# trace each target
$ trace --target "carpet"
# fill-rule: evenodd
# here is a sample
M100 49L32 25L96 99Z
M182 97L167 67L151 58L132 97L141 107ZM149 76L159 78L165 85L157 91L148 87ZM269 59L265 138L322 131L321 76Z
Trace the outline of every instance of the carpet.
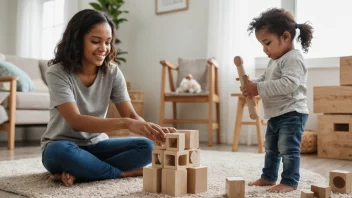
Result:
M0 189L5 191L17 193L25 196L42 198L51 197L59 198L66 197L84 198L89 197L161 197L169 197L162 194L147 193L142 191L142 177L118 179L75 184L73 187L66 187L61 184L52 182L48 178L48 174L41 163L41 158L33 158L0 162ZM237 153L201 150L201 164L208 167L208 191L200 194L188 194L182 197L225 197L225 177L243 177L246 181L246 197L272 197L283 198L300 197L300 189L310 189L310 184L327 184L323 176L301 168L301 180L297 190L286 194L272 193L264 192L269 187L251 187L247 186L248 182L258 178L260 176L264 158L264 154L247 153L235 152ZM333 194L332 198L339 197L344 198L352 195Z

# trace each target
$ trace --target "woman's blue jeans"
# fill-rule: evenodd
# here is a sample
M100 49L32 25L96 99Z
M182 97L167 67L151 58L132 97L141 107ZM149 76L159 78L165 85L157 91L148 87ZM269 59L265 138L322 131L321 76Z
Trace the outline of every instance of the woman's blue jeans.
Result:
M99 180L120 178L123 171L133 170L143 167L152 162L151 161L153 146L152 141L146 138L114 138L102 141L92 146L78 146L73 142L65 140L54 141L48 144L42 154L42 161L45 168L52 174L65 172L70 174L80 181L92 181Z
M300 176L299 172L300 164L300 143L302 138L302 134L304 131L304 127L308 118L308 114L297 113L299 112L294 111L269 119L266 132L265 139L265 164L261 176L264 180L272 182L276 182L278 177L278 171L280 163L280 159L282 158L283 166L283 171L281 175L281 184L289 185L296 188L298 184Z

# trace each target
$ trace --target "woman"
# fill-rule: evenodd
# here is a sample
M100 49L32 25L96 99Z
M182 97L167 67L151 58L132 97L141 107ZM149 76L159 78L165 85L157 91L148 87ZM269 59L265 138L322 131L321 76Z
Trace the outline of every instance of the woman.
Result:
M86 9L79 12L69 21L63 36L56 49L55 58L49 61L49 67L46 75L50 96L50 120L46 131L43 135L41 141L43 166L52 174L53 179L60 180L67 186L72 185L75 180L92 181L142 175L142 168L151 162L152 141L165 141L165 133L176 132L174 128L164 128L152 123L146 122L136 114L130 101L123 75L117 66L110 63L116 55L116 50L114 46L115 36L115 29L111 19L101 12ZM128 129L132 132L143 137L133 138L111 139L103 132L113 131L118 129ZM109 100L113 101L122 118L105 118L108 109Z

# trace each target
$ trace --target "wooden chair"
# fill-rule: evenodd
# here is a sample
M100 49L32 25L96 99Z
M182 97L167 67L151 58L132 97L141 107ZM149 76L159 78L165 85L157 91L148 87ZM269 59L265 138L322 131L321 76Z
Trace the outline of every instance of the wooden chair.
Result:
M15 116L16 108L16 93L17 77L16 77L10 76L12 77L0 77L0 81L1 83L8 82L10 83L10 93L8 97L9 97L8 116L8 121L4 123L0 124L0 131L3 131L8 133L8 149L14 149L15 141L15 128L16 114Z
M213 130L217 129L217 144L220 144L220 105L218 75L218 65L215 60L211 59L206 61L205 62L208 68L208 90L206 93L194 94L178 94L174 91L176 90L174 83L172 72L174 70L179 72L179 66L175 66L169 62L164 60L160 61L160 63L162 66L162 80L160 102L160 120L159 124L162 126L165 124L170 124L183 123L203 123L208 125L208 146L212 146L213 140ZM177 102L186 103L190 102L195 103L208 103L208 119L204 120L188 119L177 119L176 106ZM165 102L172 102L173 119L164 119L164 114ZM168 74L170 89L171 92L166 92L166 77ZM213 122L213 114L214 110L213 103L215 103L216 109L216 120L217 121ZM205 64L203 68L206 68ZM194 77L193 73L191 73Z

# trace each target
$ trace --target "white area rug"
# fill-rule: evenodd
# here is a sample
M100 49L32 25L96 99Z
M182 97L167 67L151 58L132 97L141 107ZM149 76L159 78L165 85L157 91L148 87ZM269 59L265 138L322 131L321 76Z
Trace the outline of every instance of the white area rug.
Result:
M77 184L71 187L66 187L58 183L54 183L47 179L48 174L41 163L41 158L32 158L10 161L0 161L0 189L30 197L53 197L57 198L66 197L84 198L93 197L169 197L161 194L146 193L142 191L142 177L110 180ZM269 187L251 187L247 186L248 182L258 178L260 176L264 158L263 154L209 151L201 150L201 164L208 167L208 191L200 194L188 194L182 197L225 197L225 178L234 176L239 177L243 177L246 181L246 197L272 197L283 198L300 197L300 189L310 189L310 184L327 184L324 178L320 175L307 170L301 169L301 180L297 190L286 194L268 193L264 191ZM352 197L352 195L333 195L332 198L339 197L343 198L348 197Z

